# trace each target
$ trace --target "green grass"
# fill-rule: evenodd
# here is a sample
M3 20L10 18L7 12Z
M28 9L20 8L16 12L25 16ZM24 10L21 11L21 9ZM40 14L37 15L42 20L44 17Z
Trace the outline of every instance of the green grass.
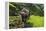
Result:
M43 27L44 25L44 17L40 16L35 16L33 15L29 17L29 20L27 20L27 23L30 22L28 23L34 27ZM10 23L9 21L10 24L14 23L14 20L18 21L19 20L20 20L19 16L9 16L9 19Z
M32 15L32 17L31 15L28 21L28 22L33 24L33 27L43 27L44 25L44 17L36 16Z

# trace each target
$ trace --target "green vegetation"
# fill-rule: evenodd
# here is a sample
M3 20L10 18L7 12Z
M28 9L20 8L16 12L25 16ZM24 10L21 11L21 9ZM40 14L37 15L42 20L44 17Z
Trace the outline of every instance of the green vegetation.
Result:
M23 23L20 16L9 16L9 25L10 27L8 28L18 28L16 27L20 28L23 27Z
M34 15L30 16L30 17L28 21L29 23L33 23L33 27L43 27L44 25L43 21L44 23L44 18L39 16L35 16Z
M32 17L31 15L27 21L27 23L31 24L29 25L31 26L32 24L32 27L43 27L44 25L44 17L36 16L32 15ZM9 22L11 23L8 23L14 25L14 27L12 26L10 27L14 28L16 24L19 20L22 20L18 18L20 17L18 16L10 16L9 18ZM21 23L20 25L22 25ZM18 25L17 24L17 26L18 26Z
M20 16L20 11L24 8L28 9L29 13L29 15L27 19L26 18L27 23L26 21L27 25L28 25L32 27L43 27L44 25L44 12L43 8L44 10L44 5L42 4L36 4L32 3L34 4L30 3L21 3L9 2L9 28L23 28L24 24L22 21L21 15L20 17L19 14Z

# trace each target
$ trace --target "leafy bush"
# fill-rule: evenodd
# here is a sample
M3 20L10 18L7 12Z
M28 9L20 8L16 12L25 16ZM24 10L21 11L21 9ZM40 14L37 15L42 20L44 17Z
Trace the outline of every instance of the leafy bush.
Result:
M33 16L30 16L29 20L27 22L31 24L32 22L33 26L34 27L43 27L44 25L44 17L37 16L31 15Z

